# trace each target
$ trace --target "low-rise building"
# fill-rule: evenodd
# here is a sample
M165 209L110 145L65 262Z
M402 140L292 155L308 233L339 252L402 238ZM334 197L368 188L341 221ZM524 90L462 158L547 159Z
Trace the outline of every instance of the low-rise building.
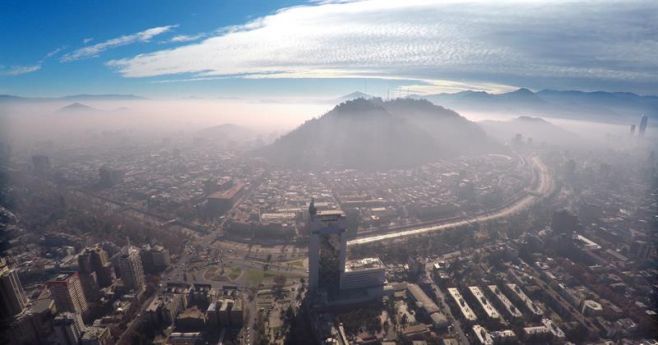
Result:
M534 319L539 318L543 316L543 312L540 307L535 304L525 293L517 284L509 283L505 285L505 286L510 296L518 302L521 303L533 318Z
M179 314L176 318L175 322L176 330L184 332L200 332L206 329L206 321L205 314L197 308L193 307L185 310Z
M448 288L448 293L449 293L464 319L470 322L475 322L477 319L477 317L471 308L466 302L461 294L457 288Z
M475 324L477 325L473 325L472 330L475 336L475 337L480 345L494 345L494 341L492 337L488 331L483 327L483 326Z
M468 288L473 297L478 303L480 307L488 318L494 320L500 320L500 315L497 310L485 296L481 289L476 286L470 286Z
M203 338L200 332L175 332L170 334L166 341L166 345L198 345L203 343Z
M486 288L493 294L500 305L502 305L503 309L509 317L516 319L521 319L523 315L513 304L502 292L496 285L490 285Z
M385 284L385 267L379 258L363 258L365 259L352 260L346 261L345 268L340 280L340 289L343 290L358 289L380 287Z
M104 327L87 327L81 339L80 345L112 345L112 338L109 329Z

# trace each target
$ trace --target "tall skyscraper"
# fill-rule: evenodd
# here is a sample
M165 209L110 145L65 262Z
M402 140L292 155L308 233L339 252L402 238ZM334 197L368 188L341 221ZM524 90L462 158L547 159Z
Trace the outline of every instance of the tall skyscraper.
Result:
M96 276L99 287L106 287L111 285L113 281L114 277L113 271L107 252L102 248L98 245L91 250L90 256L91 266L95 273L96 271Z
M96 276L98 284L100 288L106 287L112 285L115 278L114 268L110 262L103 265L97 272L96 270L97 275Z
M309 208L310 220L309 265L309 291L316 292L320 287L329 295L336 295L340 288L340 279L345 267L347 235L346 226L346 221L344 213L338 210L324 211L316 211L313 200Z
M140 252L138 248L132 246L128 246L122 249L119 259L119 272L126 288L133 289L137 292L143 291L144 286L144 277L143 268L140 256Z
M69 345L78 345L85 329L85 327L79 314L67 312L58 315L53 321L53 327L57 339L60 344Z
M53 280L47 282L47 285L55 302L58 312L62 312L66 311L79 314L83 316L87 313L88 306L80 278L78 272L72 273L63 273L59 275Z
M89 248L85 248L78 256L78 262L79 272L84 273L90 273L94 272L93 266L92 265L91 256L92 250Z
M642 136L645 134L646 129L648 125L648 117L647 115L643 115L639 126L639 135Z
M92 250L91 257L92 267L96 270L109 262L109 258L107 252L97 244Z
M92 264L91 256L92 257L93 250L89 248L85 248L78 256L78 262L80 277L84 292L86 298L88 302L95 302L99 297L100 293L98 284L97 279L97 275Z
M26 306L27 300L21 283L18 276L17 272L9 267L4 259L0 257L0 320L11 317L22 312Z

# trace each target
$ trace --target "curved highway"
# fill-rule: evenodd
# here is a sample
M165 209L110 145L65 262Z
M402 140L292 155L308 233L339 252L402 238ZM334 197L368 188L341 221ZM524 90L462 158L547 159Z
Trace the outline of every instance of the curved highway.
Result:
M501 209L465 219L439 224L377 235L369 235L361 238L357 238L348 242L348 246L353 246L388 240L427 233L446 230L476 223L484 223L507 217L529 207L544 196L550 194L553 188L553 181L548 169L538 157L533 157L532 162L538 178L537 186L524 197Z

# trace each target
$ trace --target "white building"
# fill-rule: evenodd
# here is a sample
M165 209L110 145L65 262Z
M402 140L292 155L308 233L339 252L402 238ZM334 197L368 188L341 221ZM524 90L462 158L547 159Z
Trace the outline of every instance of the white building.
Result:
M472 322L477 320L477 317L471 308L466 302L461 294L457 288L448 288L448 293L449 293L460 310L464 318L465 319Z
M379 258L363 258L365 259L350 260L346 263L345 268L340 281L340 290L380 287L385 284L385 268L382 262Z
M473 332L479 343L479 344L484 345L494 345L494 341L492 337L486 329L480 325L474 325L472 328Z
M496 285L489 285L488 288L491 292L491 293L495 295L498 301L503 305L509 316L513 318L518 319L522 318L522 314L502 292Z
M498 320L500 319L500 315L497 310L484 295L482 291L479 287L475 286L468 287L470 292L477 301L488 317L488 318Z

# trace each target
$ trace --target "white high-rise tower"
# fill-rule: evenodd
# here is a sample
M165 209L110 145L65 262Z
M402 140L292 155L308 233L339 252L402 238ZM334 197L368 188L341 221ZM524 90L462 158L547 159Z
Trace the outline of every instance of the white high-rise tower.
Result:
M310 221L310 236L308 252L309 258L309 290L315 292L321 289L331 295L337 294L340 288L340 280L345 268L347 245L347 229L345 215L341 210L316 211L313 200L309 207Z

